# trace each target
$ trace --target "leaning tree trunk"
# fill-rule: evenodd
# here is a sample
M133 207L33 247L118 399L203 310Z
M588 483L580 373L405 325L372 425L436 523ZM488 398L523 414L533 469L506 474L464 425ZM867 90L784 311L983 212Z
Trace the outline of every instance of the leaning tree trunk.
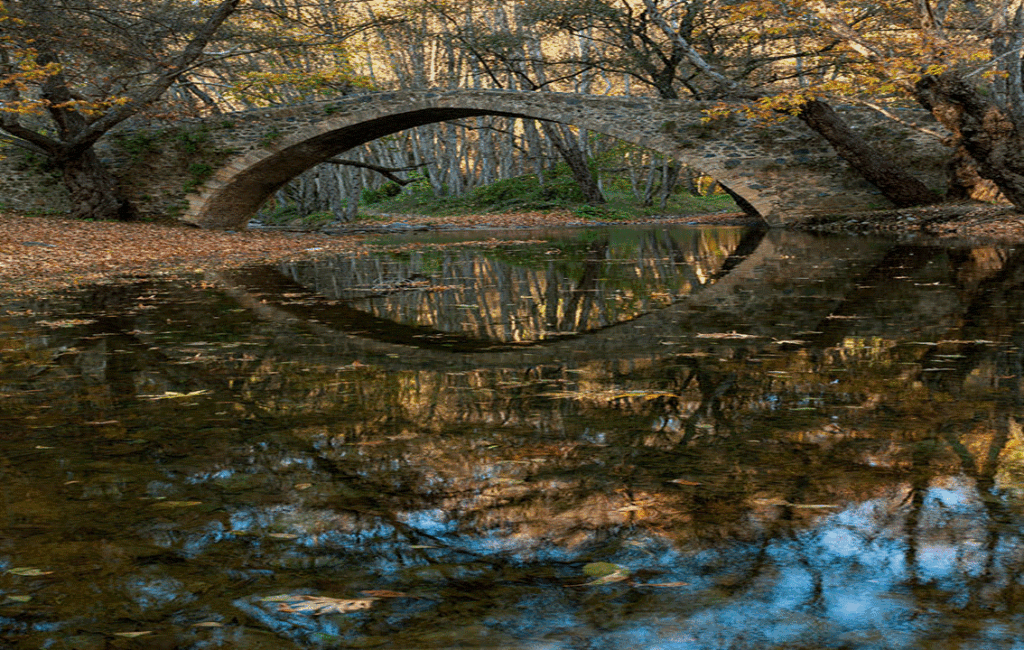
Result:
M556 126L548 122L541 122L544 132L548 138L567 164L573 177L582 193L587 203L591 205L600 205L605 204L606 200L588 164L585 153L569 138L563 137Z
M969 83L954 74L921 78L915 88L917 100L934 115L939 122L953 133L958 142L976 162L978 175L993 182L1007 199L1019 210L1024 211L1024 125L1015 123L1008 113L985 98Z
M61 170L64 184L68 191L71 205L70 214L71 218L107 220L132 221L138 218L138 214L134 207L119 191L117 182L91 148L79 155L67 157L55 157L54 164Z
M845 123L828 104L817 100L810 100L802 106L799 116L808 126L828 141L840 156L868 181L877 187L888 200L898 207L907 207L935 203L941 199L922 182L908 173L896 162L866 142Z

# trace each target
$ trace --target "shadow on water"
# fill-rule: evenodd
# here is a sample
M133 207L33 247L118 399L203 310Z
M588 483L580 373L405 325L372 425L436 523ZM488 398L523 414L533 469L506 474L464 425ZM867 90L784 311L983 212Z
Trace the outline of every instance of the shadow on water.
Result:
M10 299L0 315L0 639L11 648L448 648L585 649L638 648L1015 648L1024 631L1022 601L1024 453L1021 373L1024 326L1024 264L1018 250L718 229L677 228L550 233L537 241L406 247L400 251L236 271L182 280L96 287L45 299Z

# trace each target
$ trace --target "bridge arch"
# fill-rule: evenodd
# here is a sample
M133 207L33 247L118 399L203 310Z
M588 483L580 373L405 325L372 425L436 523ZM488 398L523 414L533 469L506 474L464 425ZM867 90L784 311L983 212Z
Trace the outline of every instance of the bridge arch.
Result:
M828 197L840 197L840 204L856 203L848 171L827 146L795 119L780 125L764 126L737 116L719 125L703 120L710 105L694 102L533 92L460 90L369 93L323 102L241 114L242 121L249 120L250 127L242 130L242 152L221 168L191 197L185 221L207 228L244 228L249 219L281 187L302 172L342 152L378 138L413 127L455 119L489 115L542 120L563 123L609 135L659 152L712 176L748 202L769 224L780 224L801 213L811 197L815 207L829 206ZM816 168L819 176L839 176L809 183L804 175ZM878 194L869 188L864 195L877 204ZM264 132L256 135L254 125Z

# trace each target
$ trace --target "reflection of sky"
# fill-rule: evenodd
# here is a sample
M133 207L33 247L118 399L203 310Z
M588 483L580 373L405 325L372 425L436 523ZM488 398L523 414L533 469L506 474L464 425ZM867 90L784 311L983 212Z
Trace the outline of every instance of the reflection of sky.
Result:
M997 573L1005 555L994 558L979 552L988 518L971 481L944 478L926 490L912 539L907 534L909 506L903 493L858 504L818 521L815 526L791 538L775 538L762 547L745 547L730 569L744 574L743 586L718 603L704 589L688 597L708 597L710 602L688 617L678 633L670 633L670 625L679 626L680 620L651 622L618 632L617 642L626 645L642 643L649 648L758 648L796 645L800 647L921 648L928 639L944 639L960 607L986 605L978 602L979 588L971 579L980 577L985 585L998 584L997 576L984 573L986 559ZM979 623L965 614L971 638L940 647L961 648L1024 648L1021 626ZM937 587L931 603L915 598L907 564L911 542L916 546L914 573L919 584ZM654 625L662 630L662 637L655 642L644 641ZM1002 546L1020 549L1019 540ZM769 559L759 565L757 556Z
M414 567L453 566L489 557L473 572L476 589L507 589L516 596L483 606L478 622L524 641L508 648L570 648L580 634L592 650L631 648L678 650L838 647L896 650L930 647L1024 649L1024 619L1007 612L1009 588L1019 588L1024 549L1018 529L1003 524L998 541L989 540L989 511L969 478L936 478L921 496L916 514L907 483L886 494L822 516L810 525L788 528L773 517L761 523L761 541L726 543L700 549L675 546L662 537L636 529L607 548L596 539L575 549L545 539L535 531L516 532L495 521L489 526L460 520L459 513L440 509L407 510L390 523L375 517L355 517L326 510L313 513L287 506L243 508L231 514L232 531L289 530L299 537L287 546L294 557L352 555L368 574L364 585L387 579L389 586L406 590L405 577ZM595 560L618 563L634 572L633 580L600 587L581 587L580 565ZM539 567L551 564L561 573L539 585L519 577L510 588L501 575L500 566ZM645 582L686 583L670 588L643 587ZM417 607L442 607L447 598L440 596ZM225 538L221 531L206 530L209 544ZM242 607L254 615L268 616L252 603ZM326 524L320 533L310 532L316 523ZM548 639L539 645L526 639ZM430 590L443 589L444 579ZM594 548L608 551L594 557Z

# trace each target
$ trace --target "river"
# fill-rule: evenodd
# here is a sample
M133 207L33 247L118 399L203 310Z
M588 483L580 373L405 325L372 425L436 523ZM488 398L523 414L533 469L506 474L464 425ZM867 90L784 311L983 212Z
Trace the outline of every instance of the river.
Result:
M188 648L483 648L523 650L854 648L1024 648L1024 407L1024 255L1015 248L948 242L677 226L516 232L504 238L481 232L393 236L359 255L78 289L47 297L7 297L0 310L0 639L11 649Z

